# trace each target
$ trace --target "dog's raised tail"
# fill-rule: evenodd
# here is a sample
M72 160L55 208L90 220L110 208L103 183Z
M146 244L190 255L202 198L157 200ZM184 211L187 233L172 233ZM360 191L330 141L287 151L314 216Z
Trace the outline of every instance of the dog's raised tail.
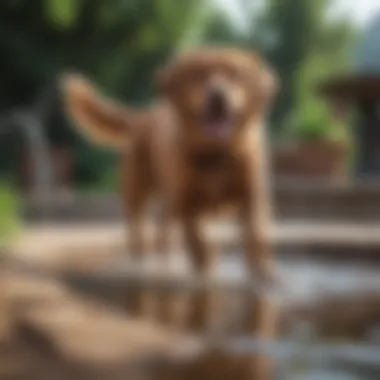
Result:
M136 112L127 109L113 101L101 96L97 89L83 76L75 74L66 74L61 77L60 83L63 94L63 99L68 115L77 126L94 142L100 145L117 148L125 146L128 140L130 129L135 127L135 125L138 121L138 116Z

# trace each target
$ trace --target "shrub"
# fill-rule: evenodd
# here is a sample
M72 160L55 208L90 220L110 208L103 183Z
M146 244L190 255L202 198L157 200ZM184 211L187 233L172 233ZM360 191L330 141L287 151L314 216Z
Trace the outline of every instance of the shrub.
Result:
M294 140L311 141L324 141L328 140L348 142L350 135L348 128L348 123L339 121L333 118L327 106L320 101L312 101L305 103L303 108L291 117L287 124L286 132L287 136Z
M19 203L17 198L11 188L6 185L0 185L0 250L7 248L12 241L16 236L19 230L20 226L19 213Z

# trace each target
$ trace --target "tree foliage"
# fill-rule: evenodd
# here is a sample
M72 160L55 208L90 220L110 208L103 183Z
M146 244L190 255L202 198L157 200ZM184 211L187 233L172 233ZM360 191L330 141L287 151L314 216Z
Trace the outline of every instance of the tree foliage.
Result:
M329 11L333 2L329 0L308 1L302 0L266 0L262 14L257 18L256 26L250 33L252 37L251 44L259 47L274 67L281 80L281 89L273 116L273 123L278 131L288 124L290 118L295 118L294 114L310 115L313 119L318 113L321 118L326 112L325 107L316 94L316 84L331 75L346 69L355 34L352 24L346 20L330 20Z

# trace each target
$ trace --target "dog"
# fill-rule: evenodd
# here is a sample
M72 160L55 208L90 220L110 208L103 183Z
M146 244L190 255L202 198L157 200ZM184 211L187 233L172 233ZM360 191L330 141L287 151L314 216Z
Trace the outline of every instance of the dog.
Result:
M156 103L144 109L132 109L101 96L96 88L86 79L77 75L65 75L62 81L67 111L77 125L95 142L120 149L123 153L121 173L122 177L122 191L126 212L130 225L130 253L141 256L143 250L142 221L145 206L152 196L158 194L164 206L165 217L161 227L160 250L164 252L167 247L167 229L171 218L177 219L183 228L185 241L193 264L198 273L207 274L213 269L216 257L214 251L203 235L202 223L204 216L229 206L237 208L241 220L247 265L251 273L272 280L274 273L274 260L268 235L268 226L271 216L271 205L268 184L267 154L264 125L278 89L278 78L257 53L228 47L203 48L185 53L175 58L157 74L157 84L158 98Z

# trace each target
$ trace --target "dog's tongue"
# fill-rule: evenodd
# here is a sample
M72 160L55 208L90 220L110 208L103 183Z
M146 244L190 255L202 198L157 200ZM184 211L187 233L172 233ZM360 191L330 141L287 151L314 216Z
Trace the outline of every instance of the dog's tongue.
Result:
M228 138L230 134L231 130L229 121L221 119L217 120L209 121L206 126L207 132L216 136L220 138Z

